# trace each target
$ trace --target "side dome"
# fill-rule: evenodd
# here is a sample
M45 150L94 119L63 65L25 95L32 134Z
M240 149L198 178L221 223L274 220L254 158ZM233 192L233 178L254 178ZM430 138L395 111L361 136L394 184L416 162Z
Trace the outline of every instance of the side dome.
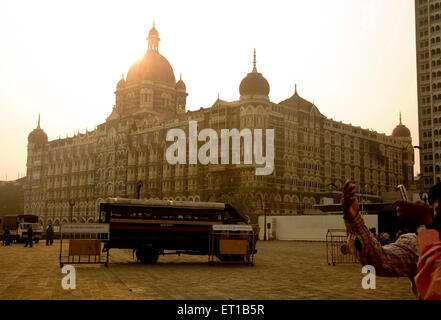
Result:
M268 82L261 74L256 72L249 73L241 82L239 89L240 95L264 95L268 96L270 91L270 87Z
M261 95L268 96L270 91L270 87L268 82L262 75L262 74L257 72L256 65L256 50L254 50L254 55L253 68L252 72L247 74L247 75L241 82L239 87L239 91L241 96L248 95Z
M48 142L48 137L46 133L40 128L40 115L39 115L37 128L32 131L28 136L28 143L37 144L44 144Z
M186 86L184 82L182 80L182 75L180 75L180 78L176 84L175 87L176 90L181 90L186 91Z
M411 137L411 133L409 129L404 125L402 124L401 113L400 114L400 121L398 125L393 129L392 134L393 137L405 138L409 138Z
M124 74L123 74L121 79L118 81L117 85L117 89L120 89L125 87L126 83L125 79L124 78Z

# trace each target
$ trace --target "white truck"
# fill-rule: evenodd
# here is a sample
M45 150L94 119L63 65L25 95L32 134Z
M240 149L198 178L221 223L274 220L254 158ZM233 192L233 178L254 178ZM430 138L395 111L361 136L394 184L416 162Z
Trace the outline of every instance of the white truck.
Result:
M23 242L27 241L28 233L27 235L29 226L31 226L33 231L33 241L37 244L42 237L43 229L40 223L33 223L25 222L23 223L19 223L17 231L18 241Z

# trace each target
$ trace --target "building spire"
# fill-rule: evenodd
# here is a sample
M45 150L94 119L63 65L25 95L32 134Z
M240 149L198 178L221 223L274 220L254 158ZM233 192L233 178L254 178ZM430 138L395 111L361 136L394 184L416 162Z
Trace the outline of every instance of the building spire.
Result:
M297 94L297 84L295 84L295 94Z
M256 49L254 48L253 63L253 72L257 72L256 63Z
M38 119L38 123L37 128L40 129L40 114L39 112Z
M399 124L402 125L402 116L400 111L399 114Z
M182 73L180 73L180 79L182 82Z

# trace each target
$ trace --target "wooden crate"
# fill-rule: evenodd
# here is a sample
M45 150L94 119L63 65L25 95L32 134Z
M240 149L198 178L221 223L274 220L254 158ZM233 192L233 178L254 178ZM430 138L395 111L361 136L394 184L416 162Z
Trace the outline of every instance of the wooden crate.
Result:
M247 255L248 253L248 245L249 241L247 239L245 240L236 240L224 239L220 239L219 242L220 254L235 255Z

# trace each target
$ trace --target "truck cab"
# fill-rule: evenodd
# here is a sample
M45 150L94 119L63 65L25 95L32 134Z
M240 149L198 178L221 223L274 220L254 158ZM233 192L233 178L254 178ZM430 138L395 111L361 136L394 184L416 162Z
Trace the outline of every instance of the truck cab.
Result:
M17 236L19 241L23 242L27 240L28 235L27 233L29 226L31 226L33 231L33 242L34 240L37 244L42 237L42 226L38 223L33 223L25 222L23 223L19 223L17 231Z

